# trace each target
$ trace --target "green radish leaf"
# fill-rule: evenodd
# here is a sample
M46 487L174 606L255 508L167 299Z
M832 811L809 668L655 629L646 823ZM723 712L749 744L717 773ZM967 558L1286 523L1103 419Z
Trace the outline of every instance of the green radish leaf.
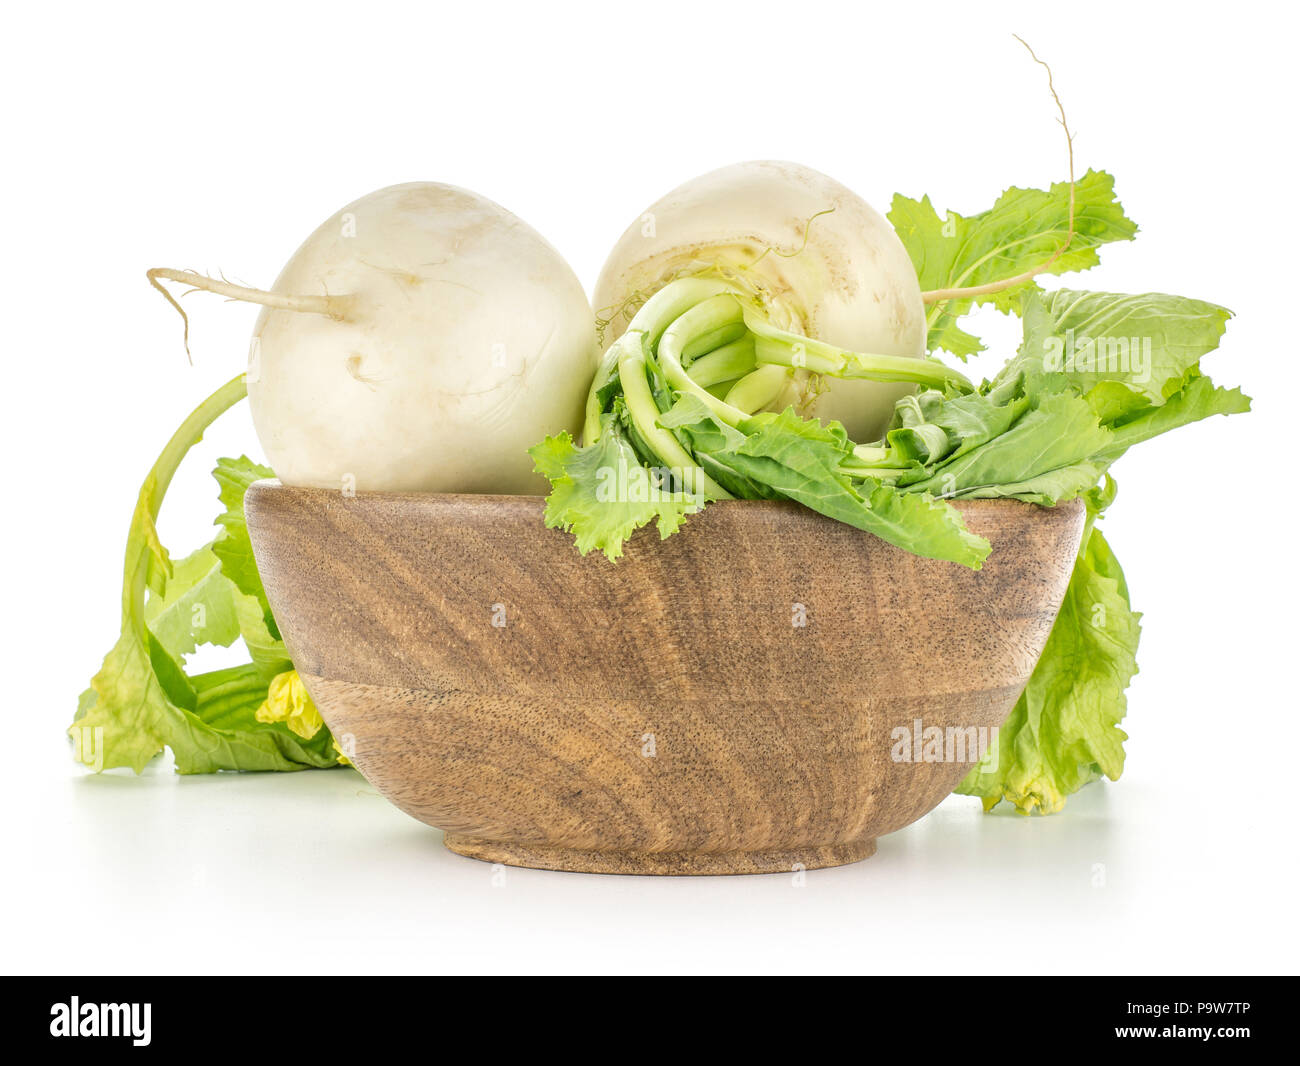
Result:
M212 474L219 484L219 499L224 509L214 522L221 530L211 548L221 562L223 572L246 595L254 597L263 605L268 626L274 635L278 635L253 554L243 507L244 497L250 485L255 481L274 477L274 472L268 467L256 463L244 455L236 459L220 458Z
M1114 458L1135 444L1174 429L1211 416L1245 413L1250 410L1251 400L1238 389L1216 388L1208 377L1196 373L1189 376L1186 385L1158 406L1151 406L1136 412L1131 412L1112 426L1112 443L1106 453L1109 458Z
M932 390L902 398L896 404L894 425L885 438L903 461L930 465L955 458L1005 433L1028 408L1030 402L1024 396L1013 395L1003 404L988 396L976 393L950 398L937 391Z
M774 418L765 420L738 446L719 453L718 458L746 476L813 510L871 533L903 549L922 556L953 561L978 569L990 550L989 542L966 529L959 513L949 505L919 493L904 494L874 478L858 479L844 472L843 465L855 448L838 421L828 424L802 419L789 407Z
M636 529L655 521L662 539L678 530L687 516L699 511L705 499L682 490L640 462L616 417L604 416L599 440L579 449L568 433L548 438L530 450L536 469L553 483L544 518L548 528L562 528L573 534L579 551L584 555L593 550L602 551L612 562L623 556L624 544Z
M1022 813L1054 813L1063 807L1066 796L1102 775L1116 781L1123 770L1125 734L1119 725L1127 712L1126 689L1137 670L1136 654L1140 635L1140 614L1132 610L1122 569L1099 530L1091 527L1085 536L1062 607L1030 680L990 750L956 790L962 794L980 796L987 811L1006 799Z
M1007 431L935 467L929 477L906 486L911 491L923 491L947 498L980 498L1003 496L1025 498L1040 503L1052 503L1072 498L1092 487L1106 466L1095 459L1114 443L1111 431L1101 426L1091 405L1080 397L1064 393L1046 396L1038 406L1026 412Z
M887 215L911 257L922 291L975 287L1015 277L1047 263L1065 243L1069 230L1070 183L1061 182L1046 190L1009 188L989 210L968 217L951 212L940 218L927 196L918 201L896 194ZM1098 248L1104 244L1134 239L1137 229L1115 197L1113 177L1090 169L1075 184L1075 233L1067 249L1046 268L1045 275L1089 269L1099 263ZM963 360L985 346L957 324L974 306L989 304L1004 312L1018 312L1021 294L1039 288L1032 279L991 295L937 302L927 308L927 344L930 351L943 349Z
M1217 347L1232 313L1223 307L1190 298L1153 293L1131 295L1059 289L1048 294L1026 293L1023 306L1024 338L1018 353L994 379L994 386L1019 377L1027 391L1035 395L1066 391L1085 393L1102 387L1110 404L1118 401L1117 386L1154 405L1163 404L1169 395L1180 390L1189 372L1198 365L1200 359Z
M145 619L151 633L171 656L180 658L194 652L199 645L206 644L228 647L241 636L230 580L222 572L221 563L209 547L202 548L176 563L163 595L151 595L146 602Z
M297 736L283 722L257 720L273 679L292 669L284 646L268 627L269 614L243 524L242 495L249 482L270 472L245 460L224 460L218 469L226 511L217 541L172 564L158 539L155 524L164 493L181 462L212 420L244 396L243 377L234 379L197 408L172 437L140 490L129 534L120 636L80 699L69 733L79 760L99 770L128 766L137 772L166 747L172 750L178 773L198 773L222 770L290 770L338 765L329 731L322 728L311 739ZM228 670L191 676L185 672L185 658L203 644L231 645L242 636L254 661ZM245 592L225 569L224 554L251 592Z

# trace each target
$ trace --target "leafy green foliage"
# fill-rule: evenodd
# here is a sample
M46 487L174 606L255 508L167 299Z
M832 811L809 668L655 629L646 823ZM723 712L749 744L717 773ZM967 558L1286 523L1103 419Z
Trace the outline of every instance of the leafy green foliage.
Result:
M1101 776L1117 780L1123 768L1125 734L1119 725L1127 710L1126 689L1137 668L1136 654L1140 633L1139 614L1131 609L1124 574L1100 531L1094 525L1098 504L1090 499L1090 519L1063 603L1036 669L990 750L956 790L964 794L980 796L987 811L1005 799L1023 813L1055 813L1064 805L1066 796Z
M903 546L917 555L947 560L978 568L991 549L986 540L969 532L954 509L923 494L901 492L875 478L853 478L843 464L852 457L854 446L838 422L826 424L800 418L789 407L774 419L763 422L743 442L722 453L719 458L748 477L813 510Z
M1087 392L1094 387L1121 388L1133 394L1132 403L1160 404L1177 389L1202 357L1217 347L1231 314L1227 309L1198 300L1156 293L1131 295L1061 289L1048 294L1026 293L1023 300L1024 338L1018 354L999 374L994 384L1019 376L1031 392Z
M241 455L239 459L219 459L213 474L219 485L219 499L224 509L214 522L221 529L212 549L220 561L223 573L244 593L265 603L265 593L252 551L243 508L244 495L255 480L274 478L274 471ZM267 623L274 633L274 621L267 609Z
M259 722L257 716L274 678L293 669L277 631L256 570L242 510L244 490L251 481L270 472L246 459L219 461L216 473L225 510L217 521L222 530L215 541L173 564L157 536L154 524L165 489L181 460L212 419L244 395L238 378L204 403L173 437L141 490L128 541L121 635L80 700L70 732L82 761L101 769L127 766L138 772L165 748L171 749L179 773L198 773L222 770L289 770L336 765L338 758L326 728L309 737L298 736L282 722ZM187 674L184 661L201 645L230 646L242 637L252 660L240 666L194 675Z
M612 562L622 556L624 543L636 529L654 520L663 539L678 529L687 515L699 510L705 500L672 484L671 477L642 464L615 419L607 417L600 441L588 448L577 448L568 432L548 439L530 449L537 471L552 480L545 516L546 526L573 531L579 551L584 555L593 550L601 550Z
M977 287L1017 276L1048 262L1065 243L1069 232L1070 185L1064 182L1053 184L1049 190L1009 188L989 210L968 217L951 212L941 219L927 196L918 201L896 194L888 216L914 263L922 291ZM1134 239L1137 229L1116 199L1111 175L1090 170L1075 182L1074 236L1066 250L1043 273L1056 274L1087 269L1099 263L1098 248L1103 244ZM959 327L958 320L976 305L990 304L1005 312L1017 311L1022 294L1038 288L1032 279L990 295L934 303L927 315L928 345L931 351L942 349L962 359L985 348L979 340Z

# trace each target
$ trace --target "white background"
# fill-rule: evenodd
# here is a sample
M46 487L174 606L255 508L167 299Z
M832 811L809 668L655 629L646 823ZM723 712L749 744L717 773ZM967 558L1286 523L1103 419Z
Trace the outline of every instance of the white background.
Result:
M1137 5L867 5L855 3L454 4L242 4L9 5L3 26L4 214L5 700L1 967L18 971L931 971L960 974L1288 970L1295 967L1296 761L1295 292L1294 14L1285 5ZM512 870L494 887L491 868L444 852L439 835L392 809L354 772L180 779L166 770L90 777L73 765L62 733L81 690L117 634L121 554L138 483L175 425L202 397L241 368L255 309L192 297L194 365L186 364L177 318L143 280L147 266L198 267L266 286L306 233L344 203L379 186L422 178L470 186L523 216L556 245L590 287L610 244L646 204L691 175L743 158L792 158L839 177L883 211L893 191L930 195L940 210L981 211L1009 184L1041 186L1064 176L1063 146L1042 74L1010 36L1014 29L1052 63L1077 136L1079 165L1111 169L1140 238L1107 251L1085 287L1168 291L1220 301L1238 313L1209 372L1255 396L1253 415L1199 425L1143 446L1116 468L1122 491L1105 524L1144 616L1140 674L1130 692L1128 767L1120 783L1090 787L1054 819L979 814L977 800L955 797L855 866L810 874L801 889L786 876L697 879L607 878ZM208 540L216 507L210 459L258 448L243 408L226 418L180 476L162 516L162 534L178 553ZM990 312L978 325L1008 353L1017 329Z

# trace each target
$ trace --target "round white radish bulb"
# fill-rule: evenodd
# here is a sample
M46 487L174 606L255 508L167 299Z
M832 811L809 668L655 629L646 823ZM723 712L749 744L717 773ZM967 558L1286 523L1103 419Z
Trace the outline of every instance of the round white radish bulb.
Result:
M761 298L774 325L856 352L921 358L925 354L926 324L919 282L907 253L888 221L849 189L817 171L789 162L762 161L737 164L710 172L676 188L646 210L625 232L607 259L597 284L594 303L598 320L608 320L602 340L606 346L621 334L640 303L669 281L685 276L708 274L724 276ZM779 409L794 403L802 415L842 421L852 439L863 442L880 438L892 414L894 401L913 386L815 377L795 371L787 390L768 408Z
M546 490L526 450L548 434L577 430L597 357L594 318L580 282L556 250L528 225L498 205L466 189L434 183L412 183L381 189L350 204L318 227L290 259L272 288L287 306L264 308L255 327L247 387L255 427L270 464L284 484L369 491L532 493Z

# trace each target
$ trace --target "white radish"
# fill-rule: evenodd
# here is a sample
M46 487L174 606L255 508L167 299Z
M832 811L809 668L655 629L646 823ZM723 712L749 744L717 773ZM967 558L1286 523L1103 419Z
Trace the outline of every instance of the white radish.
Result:
M757 299L773 325L854 352L919 358L925 355L926 329L924 307L916 273L903 246L887 220L853 192L825 175L794 163L765 161L732 165L688 181L649 207L625 232L609 256L596 286L594 303L606 347L620 335L642 302L672 280L693 276L721 277ZM894 402L913 386L904 384L838 379L794 369L767 409L778 409L793 403L801 415L841 421L855 441L878 439L892 415Z
M597 357L594 319L581 284L559 253L534 230L497 204L463 188L433 183L411 183L378 190L350 204L325 221L294 253L269 293L182 271L154 269L151 281L170 280L264 305L254 330L247 381L253 420L267 460L285 484L362 491L533 493L546 489L525 449L547 434L577 430Z

